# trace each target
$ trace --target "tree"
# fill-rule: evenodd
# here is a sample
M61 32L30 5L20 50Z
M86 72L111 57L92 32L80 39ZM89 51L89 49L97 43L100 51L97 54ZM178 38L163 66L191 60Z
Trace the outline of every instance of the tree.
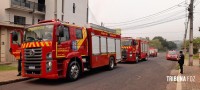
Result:
M153 38L153 40L158 39L161 43L164 48L167 48L168 45L167 40L160 36L157 36Z
M151 40L149 43L149 46L152 47L154 47L158 49L158 50L162 50L163 48L161 42L157 39L153 39L155 40Z
M173 42L172 41L168 41L162 37L160 36L157 36L153 38L153 40L149 42L152 43L154 45L155 44L155 46L154 47L156 47L157 44L154 43L158 43L158 41L161 43L161 46L159 46L159 43L158 45L157 48L159 48L159 50L161 50L161 51L166 51L168 49L168 50L174 50L174 49L177 49L177 45ZM159 40L157 41L157 40ZM154 41L155 40L155 41Z
M198 49L200 49L200 37L197 37L193 39L193 52L194 54L198 53ZM186 43L186 48L189 49L189 40L187 40Z
M168 43L167 49L168 48L170 50L172 50L177 49L177 45L173 42L171 41L166 42Z

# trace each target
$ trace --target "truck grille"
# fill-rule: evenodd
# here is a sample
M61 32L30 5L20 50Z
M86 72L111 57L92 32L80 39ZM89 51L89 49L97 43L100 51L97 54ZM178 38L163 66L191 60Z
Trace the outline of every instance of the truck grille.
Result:
M42 52L41 48L33 48L31 49L25 49L25 60L41 60L42 58Z
M24 61L25 65L25 72L28 74L41 74L41 64L42 56L42 52L41 48L33 48L29 49L25 49L24 53L25 55L25 63Z

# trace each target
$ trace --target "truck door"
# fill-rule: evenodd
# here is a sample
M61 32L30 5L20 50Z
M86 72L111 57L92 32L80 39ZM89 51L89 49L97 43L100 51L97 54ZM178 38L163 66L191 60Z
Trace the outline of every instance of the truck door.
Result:
M66 26L61 26L63 30L63 36L61 37L59 37L59 43L57 43L57 47L55 48L57 48L56 55L57 58L64 58L66 54L67 56L67 53L69 53L71 49L71 40L69 40L73 37L70 37L70 33L71 35L70 31L70 27Z
M22 31L18 30L16 30L11 33L10 34L10 49L9 50L12 55L14 55L14 56L18 61L20 58L20 56L21 52L20 54L21 50L21 44L23 39L23 35ZM13 40L13 33L17 33L18 37L17 36L18 40L16 41Z
M82 28L79 27L75 28L75 34L77 45L77 50L83 55L87 55L88 50L86 49L88 48L87 41L87 33L86 28Z

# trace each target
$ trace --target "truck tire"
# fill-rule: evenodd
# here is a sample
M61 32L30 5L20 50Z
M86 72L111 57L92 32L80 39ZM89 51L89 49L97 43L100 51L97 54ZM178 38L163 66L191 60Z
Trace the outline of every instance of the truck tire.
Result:
M69 81L73 81L77 80L80 76L81 71L79 63L77 61L73 61L69 63L67 74L67 78Z
M148 57L146 57L145 60L146 62L148 59Z
M139 57L137 55L136 57L136 63L140 62L139 61Z
M110 57L109 60L108 70L113 70L114 68L115 63L114 62L114 58L112 57Z

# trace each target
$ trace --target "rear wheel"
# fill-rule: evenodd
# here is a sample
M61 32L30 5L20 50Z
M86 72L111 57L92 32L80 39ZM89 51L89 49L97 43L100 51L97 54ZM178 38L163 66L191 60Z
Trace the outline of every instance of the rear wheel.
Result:
M145 61L149 60L148 59L148 56L146 56Z
M137 55L136 57L136 63L140 62L139 61L139 57Z
M78 62L77 61L74 61L70 62L68 69L67 76L67 77L70 81L74 81L78 79L80 75L81 71L80 73L81 69L80 71L80 66Z
M114 62L114 58L112 57L110 57L109 61L108 70L113 70L114 69L114 65L115 63Z

